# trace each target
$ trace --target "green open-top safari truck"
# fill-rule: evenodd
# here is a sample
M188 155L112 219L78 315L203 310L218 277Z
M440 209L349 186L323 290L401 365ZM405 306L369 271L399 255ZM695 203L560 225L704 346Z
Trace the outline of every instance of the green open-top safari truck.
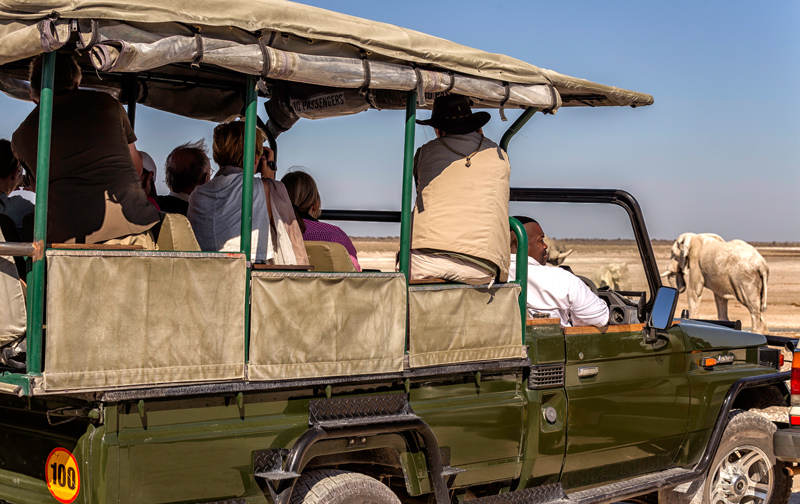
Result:
M429 107L437 93L468 95L476 107L523 110L502 139L502 148L533 115L572 106L643 106L653 103L650 96L573 78L412 31L279 0L101 2L9 1L0 6L0 91L27 100L29 58L44 53L34 243L0 243L3 255L29 256L27 303L27 369L0 375L0 501L18 504L53 502L112 503L369 503L478 501L595 504L631 499L781 504L789 497L791 464L798 460L790 429L747 410L787 404L786 373L778 373L778 351L767 348L765 338L718 324L673 319L676 293L661 289L658 271L639 206L627 192L611 190L511 189L512 205L547 203L621 209L634 245L638 286L632 291L599 290L613 313L608 328L561 328L558 319L526 319L526 237L516 219L510 222L520 244L516 280L488 286L450 284L408 285L415 109ZM159 251L48 247L45 241L54 51L73 51L84 70L83 86L107 91L126 103L133 123L137 104L214 122L243 111L246 121L241 253L200 252L164 240ZM400 222L399 271L346 272L261 269L249 261L254 154L258 96L267 98L265 125L272 144L299 119L333 117L374 109L405 109L401 211L326 211L322 219Z

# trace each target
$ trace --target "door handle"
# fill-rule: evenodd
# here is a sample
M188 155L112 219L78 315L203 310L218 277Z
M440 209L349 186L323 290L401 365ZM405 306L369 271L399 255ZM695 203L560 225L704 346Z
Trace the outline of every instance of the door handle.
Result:
M585 367L578 367L578 378L588 378L595 377L599 371L597 366L589 366Z

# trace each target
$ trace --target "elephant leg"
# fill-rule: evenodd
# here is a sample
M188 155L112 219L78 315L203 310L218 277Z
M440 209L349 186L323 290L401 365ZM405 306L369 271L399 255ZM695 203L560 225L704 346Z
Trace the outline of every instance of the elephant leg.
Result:
M728 308L728 300L721 296L715 293L715 299L718 315L718 320L724 321L728 321L727 306Z
M696 318L700 316L700 301L704 286L703 278L694 276L693 272L690 272L688 284L686 290L688 298L688 302L689 318Z
M752 332L756 333L767 334L768 332L768 328L762 313L758 310L753 310L750 312L751 318Z

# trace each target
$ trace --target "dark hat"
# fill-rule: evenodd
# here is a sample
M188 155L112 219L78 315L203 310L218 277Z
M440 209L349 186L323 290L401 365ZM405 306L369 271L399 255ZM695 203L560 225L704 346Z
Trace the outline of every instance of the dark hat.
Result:
M418 124L431 126L447 133L456 134L464 134L476 131L486 124L492 116L487 112L472 113L467 96L453 94L437 97L434 102L431 118L428 120L416 120Z

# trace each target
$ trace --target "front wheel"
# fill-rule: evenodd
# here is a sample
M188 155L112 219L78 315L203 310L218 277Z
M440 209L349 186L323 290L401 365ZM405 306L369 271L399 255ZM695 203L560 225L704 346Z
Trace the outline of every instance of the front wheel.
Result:
M699 480L691 485L688 492L682 494L677 491L670 490L659 492L659 503L667 504L787 504L791 491L791 478L782 472L783 464L776 461L773 451L773 434L776 429L775 425L764 417L754 413L742 411L733 411L728 418L728 424L706 477Z

